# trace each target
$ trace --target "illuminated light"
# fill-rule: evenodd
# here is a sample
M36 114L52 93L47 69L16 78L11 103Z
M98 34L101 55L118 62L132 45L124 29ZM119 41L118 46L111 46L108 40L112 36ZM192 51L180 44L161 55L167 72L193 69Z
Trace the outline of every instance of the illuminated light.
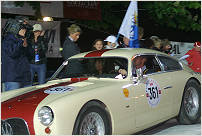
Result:
M59 48L59 51L63 51L63 48Z
M43 21L53 21L53 18L51 17L43 17Z
M50 134L51 132L50 128L48 126L45 130L45 133Z
M126 87L125 89L124 87L123 92L126 98L127 97L129 96L129 91Z

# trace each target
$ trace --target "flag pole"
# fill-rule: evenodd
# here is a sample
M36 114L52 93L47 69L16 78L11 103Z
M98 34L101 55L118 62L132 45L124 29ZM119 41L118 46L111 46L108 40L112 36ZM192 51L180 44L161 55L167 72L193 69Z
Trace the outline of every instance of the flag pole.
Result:
M118 39L120 35L120 33L118 33L116 38L116 42L118 42Z

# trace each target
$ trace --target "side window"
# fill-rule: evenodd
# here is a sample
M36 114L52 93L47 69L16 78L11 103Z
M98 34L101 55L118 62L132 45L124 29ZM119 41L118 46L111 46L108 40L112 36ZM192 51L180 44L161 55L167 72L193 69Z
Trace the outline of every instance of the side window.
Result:
M161 71L161 69L154 55L146 55L144 56L148 59L147 60L145 63L146 67L148 71L145 73L148 74L159 72Z
M182 68L178 61L177 61L174 59L164 56L158 56L159 59L163 65L165 71L176 70L181 70Z
M154 73L161 71L161 69L154 55L140 55L142 56L137 56L134 58L132 64L133 62L133 72L132 70L133 76L136 76L135 72L136 74L135 70L141 68L143 72L143 74L146 74L144 75Z

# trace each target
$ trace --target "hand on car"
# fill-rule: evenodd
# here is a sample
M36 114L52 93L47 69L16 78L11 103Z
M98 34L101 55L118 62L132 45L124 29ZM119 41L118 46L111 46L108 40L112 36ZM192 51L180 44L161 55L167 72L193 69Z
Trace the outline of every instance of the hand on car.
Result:
M127 71L124 69L119 69L119 71L118 71L121 75L126 76L127 75Z

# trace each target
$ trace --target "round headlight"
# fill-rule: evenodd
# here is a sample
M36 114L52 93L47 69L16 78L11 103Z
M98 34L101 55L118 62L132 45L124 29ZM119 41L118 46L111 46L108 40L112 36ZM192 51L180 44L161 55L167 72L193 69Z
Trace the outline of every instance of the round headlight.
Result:
M53 114L53 113L50 107L46 106L42 107L38 112L38 118L43 125L47 126L52 122L54 117Z

